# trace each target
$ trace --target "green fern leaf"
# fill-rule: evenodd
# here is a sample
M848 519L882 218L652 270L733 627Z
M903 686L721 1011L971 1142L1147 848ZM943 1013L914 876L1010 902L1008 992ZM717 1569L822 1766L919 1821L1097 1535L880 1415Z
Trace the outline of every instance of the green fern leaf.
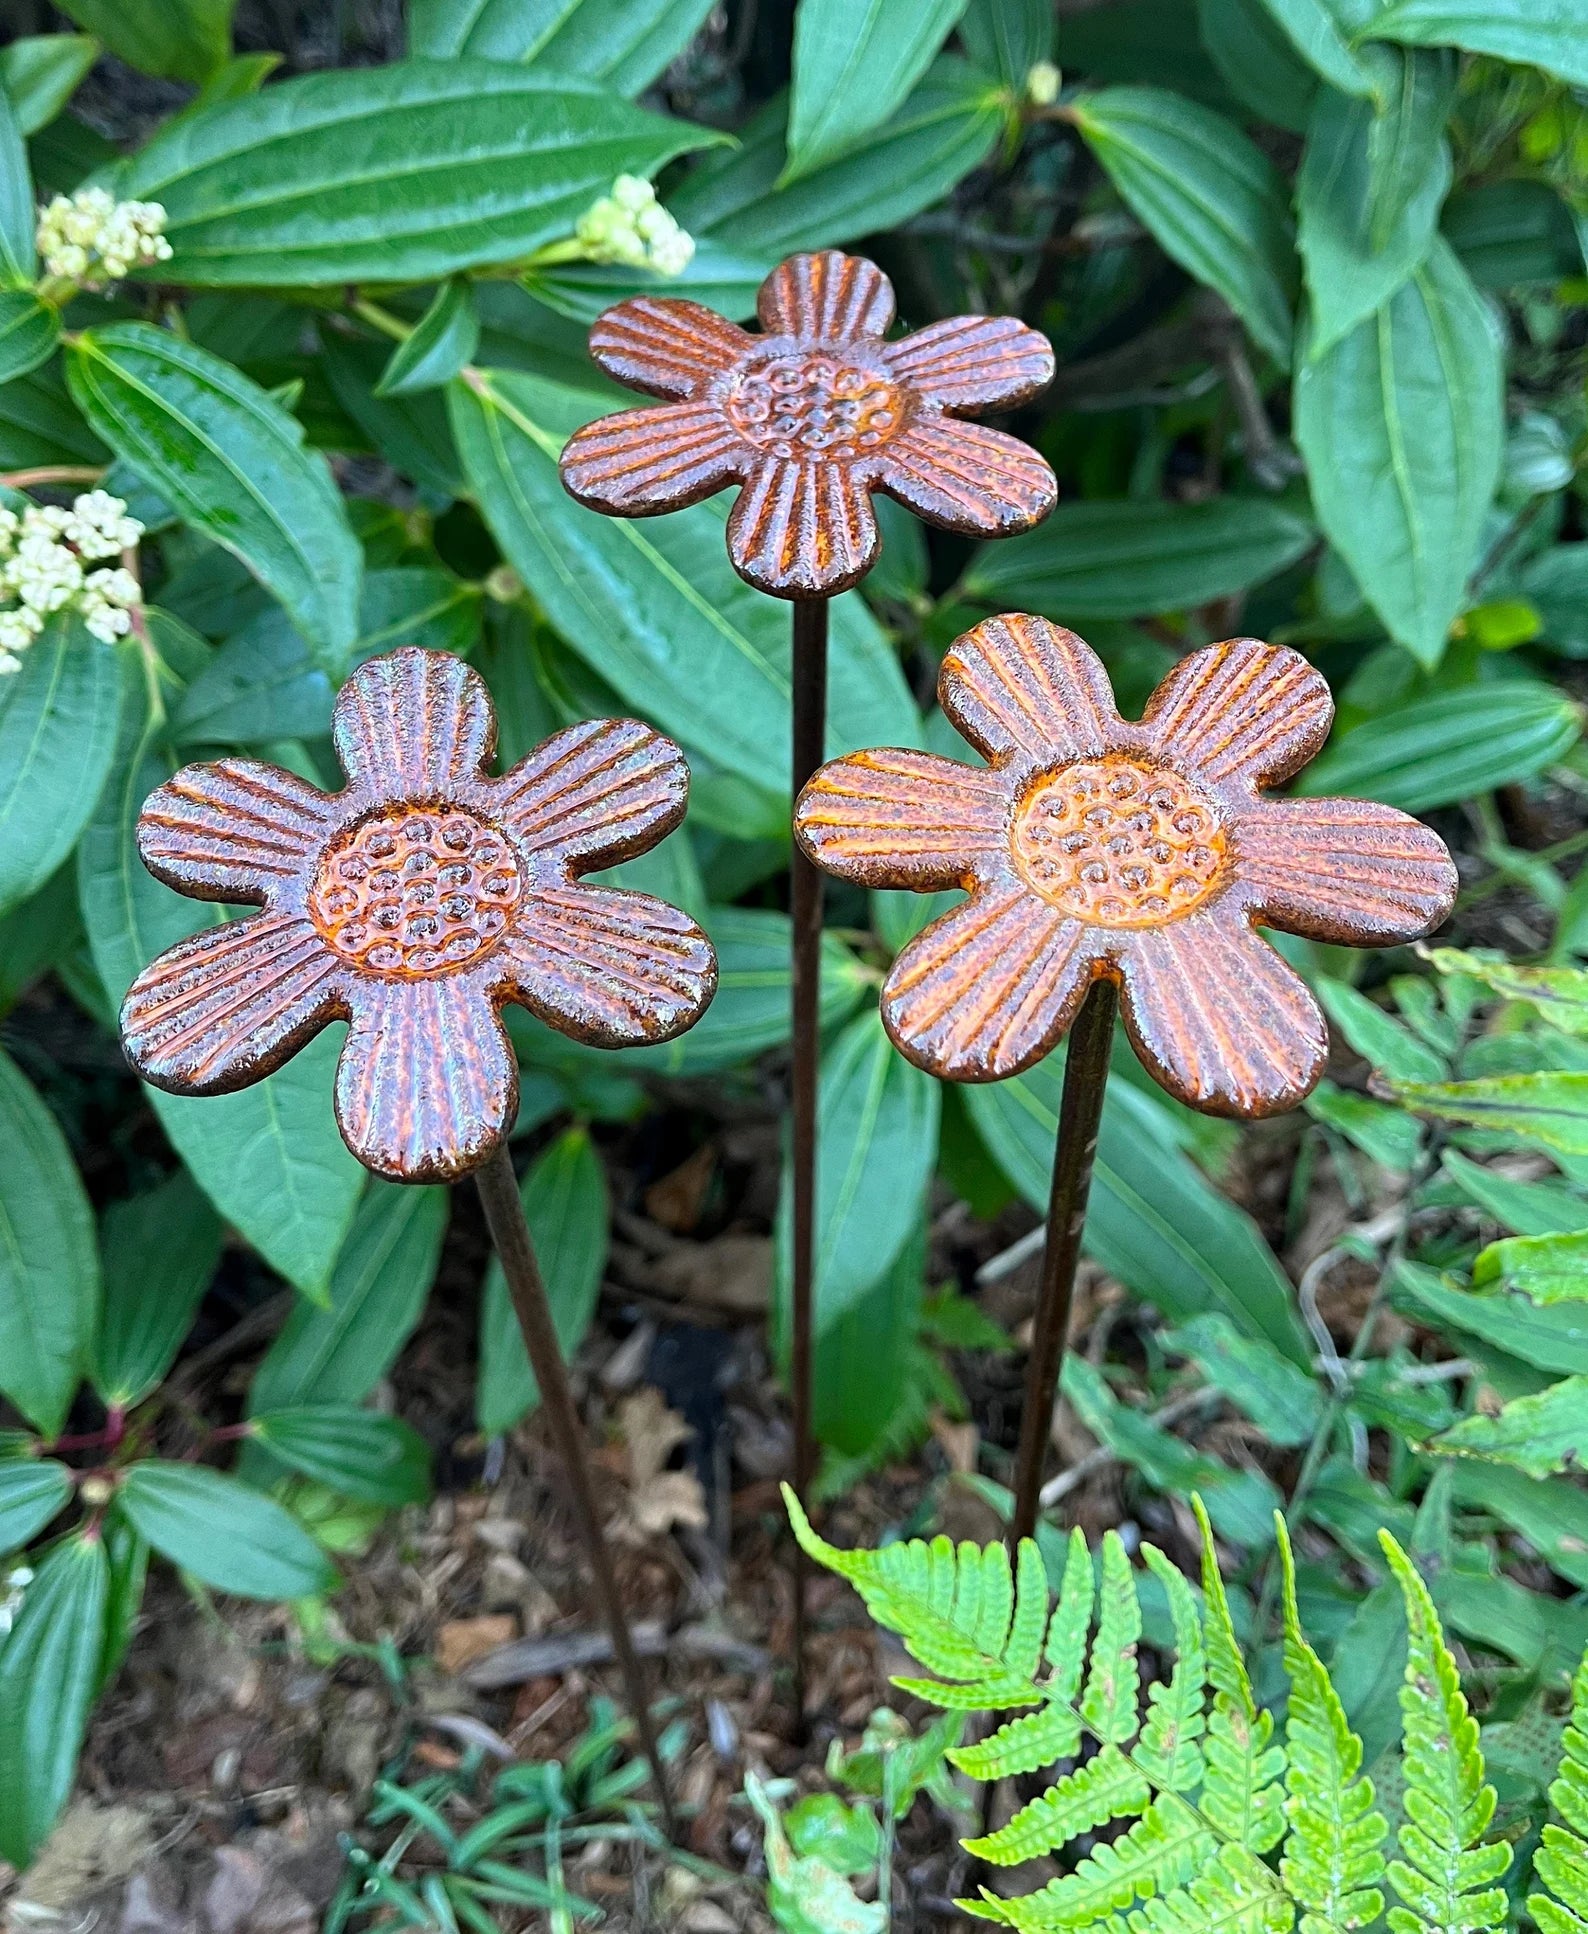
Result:
M975 1780L986 1782L1038 1770L1075 1754L1080 1744L1082 1725L1072 1709L1056 1702L1036 1712L1026 1713L1006 1722L982 1742L948 1752L947 1757L956 1768ZM913 1689L905 1680L894 1681L905 1690Z
M1542 1934L1588 1934L1588 1809L1588 1656L1586 1652L1573 1680L1571 1717L1563 1734L1563 1756L1558 1775L1550 1788L1550 1798L1567 1825L1546 1824L1534 1863L1534 1874L1549 1892L1530 1894L1527 1905Z
M1102 1575L1097 1628L1093 1643L1087 1680L1080 1704L1082 1718L1099 1739L1116 1744L1127 1744L1138 1731L1139 1672L1136 1647L1141 1633L1140 1609L1130 1560L1116 1532L1106 1532L1102 1550Z
M1078 1526L1071 1530L1059 1602L1047 1631L1046 1658L1052 1670L1048 1684L1049 1696L1073 1705L1077 1699L1086 1655L1086 1642L1095 1603L1095 1580L1090 1552L1084 1535Z
M1001 1830L963 1842L966 1851L995 1865L1016 1865L1060 1849L1081 1834L1142 1813L1151 1800L1151 1790L1141 1772L1115 1746L1105 1745L1096 1756L1055 1782L1048 1790L1021 1808Z
M1404 1905L1390 1908L1387 1919L1393 1934L1466 1934L1503 1925L1507 1895L1494 1884L1510 1866L1511 1849L1503 1843L1479 1843L1495 1812L1495 1789L1487 1783L1478 1730L1461 1688L1459 1674L1425 1584L1402 1548L1386 1530L1379 1539L1405 1599L1408 1629L1408 1659L1401 1694L1406 1818L1398 1833L1403 1859L1389 1863L1389 1881Z
M1371 1924L1383 1910L1385 1819L1374 1807L1373 1783L1361 1775L1362 1744L1352 1730L1326 1668L1302 1632L1297 1604L1293 1558L1284 1520L1274 1514L1283 1576L1284 1662L1292 1685L1287 1727L1286 1815L1290 1829L1279 1868L1285 1885L1301 1910L1300 1934L1338 1934Z
M1003 1900L984 1891L981 1902L961 1901L960 1906L984 1919L996 1920L1029 1934L1060 1934L1064 1930L1092 1928L1095 1923L1146 1898L1174 1893L1205 1867L1216 1850L1215 1839L1198 1813L1176 1795L1164 1795L1154 1800L1134 1823L1112 1843L1100 1843L1067 1874L1030 1895Z
M1274 1886L1271 1871L1242 1848L1223 1848L1188 1885L1160 1899L1146 1901L1126 1918L1114 1916L1096 1926L1093 1934L1289 1934L1294 1908Z
M1187 1793L1202 1782L1204 1767L1200 1741L1204 1728L1207 1663L1199 1611L1190 1588L1182 1574L1162 1552L1149 1544L1142 1546L1144 1560L1164 1586L1169 1602L1175 1637L1175 1663L1169 1681L1154 1683L1148 1690L1148 1711L1133 1758L1156 1788Z
M1205 1780L1199 1805L1220 1837L1258 1854L1275 1846L1284 1832L1283 1790L1284 1752L1272 1742L1272 1714L1257 1709L1218 1566L1211 1527L1200 1497L1192 1499L1203 1541L1202 1565L1208 1674L1215 1696L1204 1739Z

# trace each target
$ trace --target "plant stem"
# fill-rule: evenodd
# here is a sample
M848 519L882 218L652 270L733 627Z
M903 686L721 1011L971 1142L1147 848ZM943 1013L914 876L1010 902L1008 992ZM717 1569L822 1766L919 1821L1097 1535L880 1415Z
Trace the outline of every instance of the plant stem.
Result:
M406 341L413 332L414 326L404 321L380 305L366 298L355 298L349 306L353 314L381 333L398 342Z
M819 1040L820 951L822 934L823 876L795 843L791 856L792 1152L791 1388L794 1440L793 1484L802 1504L807 1503L815 1462L812 1422L813 1289ZM795 798L823 760L825 732L829 603L824 599L795 601L792 608L792 788ZM793 1641L796 1725L804 1725L807 1562L797 1542L793 1548Z
M645 1755L648 1760L670 1837L676 1833L676 1817L651 1716L646 1684L624 1612L591 1481L583 1433L509 1153L504 1143L474 1175L556 1447L572 1491L577 1519Z
M37 485L98 482L106 473L103 467L60 465L46 465L14 471L0 475L0 483L15 489L24 489Z
M1112 979L1098 979L1087 996L1070 1033L1060 1107L1041 1284L1027 1377L1016 1470L1015 1503L1010 1529L1011 1547L1035 1533L1044 1461L1069 1326L1074 1286L1108 1072L1118 992Z

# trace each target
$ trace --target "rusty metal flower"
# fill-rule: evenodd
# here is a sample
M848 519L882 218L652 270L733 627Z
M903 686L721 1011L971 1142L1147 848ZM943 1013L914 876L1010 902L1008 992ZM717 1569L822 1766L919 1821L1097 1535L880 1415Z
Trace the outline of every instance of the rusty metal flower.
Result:
M866 260L831 251L790 257L762 283L757 304L762 334L751 333L693 301L643 296L618 303L596 322L589 350L600 367L629 387L677 401L600 418L574 434L561 457L563 484L580 503L628 518L676 510L738 482L743 486L728 523L729 555L740 574L763 591L787 598L827 597L855 585L874 564L880 542L869 493L880 490L932 523L969 535L1008 536L1040 522L1056 500L1054 473L1038 454L1016 439L961 418L1023 403L1049 384L1055 363L1046 338L1012 317L967 316L942 321L896 341L884 340L895 310L888 277Z
M261 906L254 916L204 929L157 958L134 981L120 1017L127 1054L146 1080L178 1094L228 1093L268 1075L333 1018L351 1022L336 1078L336 1113L343 1137L366 1166L401 1181L450 1179L479 1164L498 1146L517 1113L517 1065L498 1010L512 1000L579 1041L608 1047L670 1039L697 1020L715 991L716 961L707 938L688 916L651 895L583 883L579 876L649 849L684 818L689 773L675 744L635 720L589 720L557 733L501 778L485 774L497 733L490 698L478 674L449 654L406 647L360 665L336 698L332 736L349 784L331 795L266 763L235 759L188 767L149 796L138 823L139 852L156 877L191 897Z
M1296 652L1243 637L1191 653L1158 685L1139 724L1119 717L1103 665L1079 636L1037 617L989 618L954 643L938 684L944 712L990 764L981 768L911 750L866 750L823 766L800 797L795 828L804 850L826 870L873 888L968 889L971 897L928 927L898 955L883 989L882 1019L900 1051L931 1073L963 1081L995 1080L1027 1069L1058 1043L1097 977L1119 982L1126 1029L1144 1065L1172 1095L1209 1113L1255 1117L1296 1105L1320 1078L1328 1049L1325 1021L1303 980L1252 928L1263 924L1338 945L1389 945L1427 933L1450 913L1457 877L1441 839L1409 815L1375 803L1340 798L1264 799L1260 789L1288 779L1323 747L1334 712L1326 681Z

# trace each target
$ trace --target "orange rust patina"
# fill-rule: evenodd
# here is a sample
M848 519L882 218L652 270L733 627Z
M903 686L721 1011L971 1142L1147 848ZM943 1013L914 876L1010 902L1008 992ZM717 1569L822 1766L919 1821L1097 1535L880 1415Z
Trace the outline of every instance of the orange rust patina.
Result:
M961 419L1025 403L1049 384L1055 364L1045 337L1013 318L970 316L942 321L896 341L885 339L895 311L891 284L871 262L832 251L791 257L762 284L757 305L762 334L753 334L693 301L645 296L622 302L601 316L590 335L590 354L617 381L673 402L609 416L578 430L564 449L560 473L571 495L594 509L628 518L675 510L737 483L743 487L728 524L729 555L740 574L763 591L789 598L827 597L857 584L875 561L880 542L869 494L881 490L933 524L986 537L1014 534L1042 521L1056 500L1055 477L1041 456L1010 436Z
M697 1020L715 990L716 962L706 935L681 911L647 894L583 884L579 876L646 851L684 818L689 775L676 745L633 720L585 721L556 734L500 778L485 772L495 745L495 715L479 675L449 654L405 648L359 666L336 699L332 735L349 784L331 795L274 766L236 758L186 768L149 796L138 822L139 851L153 874L189 897L260 906L252 917L204 929L159 957L135 980L121 1012L125 1049L143 1077L173 1093L228 1093L268 1075L333 1018L351 1022L336 1081L336 1113L345 1140L366 1166L400 1181L451 1179L478 1165L498 1147L517 1113L517 1063L499 1017L502 1003L514 1000L574 1039L607 1047L667 1040Z
M1426 934L1449 914L1457 876L1442 840L1415 819L1390 807L1349 799L1265 799L1261 789L1287 780L1322 748L1334 713L1326 681L1295 651L1239 638L1189 654L1157 687L1139 723L1119 717L1103 665L1079 636L1038 617L989 618L954 643L938 682L943 711L988 763L981 767L896 748L860 752L822 766L798 800L795 832L806 853L829 872L873 888L966 889L971 897L932 924L897 956L883 989L882 1018L900 1051L933 1074L968 1081L996 1080L1027 1068L1055 1047L1098 977L1118 982L1126 1027L1145 1066L1177 1098L1211 1113L1257 1117L1296 1105L1322 1075L1328 1045L1325 1021L1307 986L1253 928L1263 924L1339 945L1390 945Z

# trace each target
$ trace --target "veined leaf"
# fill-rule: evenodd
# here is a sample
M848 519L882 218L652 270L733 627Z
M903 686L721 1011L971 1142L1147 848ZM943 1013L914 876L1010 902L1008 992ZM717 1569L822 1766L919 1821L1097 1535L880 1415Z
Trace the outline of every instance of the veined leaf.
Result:
M430 1450L418 1433L400 1419L349 1405L317 1404L257 1412L251 1420L251 1436L281 1462L349 1499L389 1507L423 1501L430 1492Z
M51 355L59 339L61 325L58 311L41 301L29 289L0 291L0 384L5 384L37 367Z
M73 1473L64 1465L54 1460L23 1457L0 1459L0 1555L19 1551L64 1508L73 1494Z
M1474 1286L1481 1288L1501 1283L1526 1295L1539 1304L1588 1299L1588 1215L1584 1215L1584 1227L1578 1232L1509 1237L1493 1243L1479 1253L1474 1265Z
M1503 999L1528 1002L1553 1026L1573 1035L1588 1035L1588 970L1576 968L1544 968L1513 964L1502 957L1490 957L1453 948L1428 949L1426 957L1440 974L1458 974L1478 981Z
M969 0L959 24L959 37L974 63L986 72L995 74L1011 89L1021 89L1033 64L1049 58L1053 50L1054 20L1046 0Z
M38 132L56 118L101 52L98 41L87 35L43 34L19 37L0 50L0 85L9 97L19 129L25 136Z
M383 397L406 394L440 387L453 379L474 356L479 343L480 327L470 282L458 278L443 285L410 336L398 345L375 387L375 394Z
M68 0L62 10L79 26L102 41L110 52L140 71L167 79L203 83L230 55L232 15L236 0Z
M218 1265L224 1231L220 1220L191 1178L180 1170L157 1189L113 1204L103 1218L100 1246L105 1268L105 1289L92 1362L93 1384L107 1407L129 1410L159 1385L174 1362Z
M21 130L7 91L0 89L0 287L24 289L33 282L36 263L35 231L36 219L31 172Z
M603 82L621 94L632 97L656 78L687 45L711 10L712 0L414 0L409 10L410 53L415 56L446 57L469 56L532 62L539 67Z
M1580 0L1393 0L1386 10L1373 16L1367 30L1375 37L1420 46L1451 45L1504 60L1542 67L1576 86L1588 85L1588 11Z
M1438 1081L1446 1071L1445 1060L1387 1011L1346 983L1320 975L1313 985L1332 1023L1360 1055L1395 1078L1413 1081Z
M870 129L889 118L924 73L964 9L967 0L805 0L795 13L793 63L794 76L787 137L788 157L778 186L789 184L857 145Z
M1556 1375L1588 1375L1588 1311L1576 1301L1541 1307L1524 1296L1512 1293L1474 1294L1460 1289L1427 1266L1402 1261L1395 1270L1396 1301L1419 1318L1430 1314L1440 1326L1467 1332L1507 1355Z
M1562 1380L1537 1393L1516 1398L1502 1405L1496 1414L1469 1416L1422 1447L1430 1452L1515 1466L1535 1479L1580 1470L1588 1460L1588 1375L1580 1374Z
M334 1569L314 1540L280 1504L223 1473L201 1465L150 1460L128 1466L117 1489L115 1510L158 1552L214 1589L242 1597L291 1600L330 1588L337 1578Z
M1560 1577L1581 1588L1588 1587L1588 1497L1575 1481L1539 1480L1502 1465L1462 1459L1453 1470L1452 1494L1466 1507L1488 1513L1526 1539ZM1559 1601L1545 1601L1555 1607Z
M1550 1072L1483 1077L1467 1081L1444 1083L1395 1082L1396 1097L1414 1112L1443 1120L1519 1135L1548 1149L1571 1155L1588 1155L1588 1073Z
M1322 1411L1322 1394L1316 1381L1265 1340L1240 1332L1226 1314L1206 1311L1163 1336L1164 1347L1190 1355L1209 1382L1256 1424L1274 1444L1298 1446L1309 1442Z
M1243 105L1265 120L1297 133L1304 133L1319 89L1317 72L1300 57L1292 41L1278 25L1265 0L1198 0L1197 13L1200 37L1221 77Z
M1269 14L1302 59L1335 88L1349 95L1371 95L1374 90L1373 77L1349 46L1329 0L1261 0Z
M1561 1182L1520 1182L1473 1161L1453 1150L1446 1150L1441 1157L1442 1166L1466 1196L1504 1227L1522 1236L1542 1236L1571 1233L1588 1228L1588 1199Z

